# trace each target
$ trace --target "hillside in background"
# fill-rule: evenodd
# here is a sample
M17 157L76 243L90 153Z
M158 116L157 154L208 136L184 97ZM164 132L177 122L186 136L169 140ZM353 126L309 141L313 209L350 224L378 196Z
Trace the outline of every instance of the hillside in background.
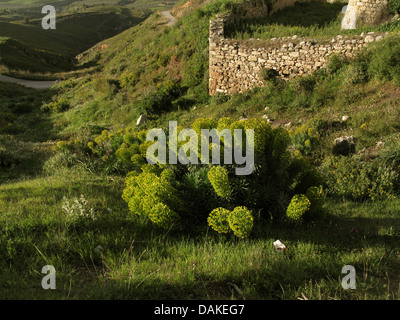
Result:
M49 52L36 50L32 48L22 44L14 39L2 37L0 40L0 70L5 67L5 70L21 70L40 73L59 72L71 69L73 68L73 63L61 56Z
M174 2L170 2L156 6L150 1L128 1L124 3L117 1L104 2L92 0L94 1L60 1L53 3L57 11L56 30L44 30L41 25L41 20L45 15L41 13L41 8L45 3L41 1L30 2L26 4L20 1L0 1L0 37L5 37L13 39L33 52L32 56L19 65L16 56L12 64L2 66L11 69L7 71L52 72L59 70L70 70L76 55L89 48L102 40L110 37L143 21L150 13L154 9L168 8ZM41 62L52 55L64 58L64 62L60 64L57 69L51 67L46 69L49 64ZM31 60L40 55L39 51L44 54L38 59L36 65L30 64ZM10 56L14 53L11 51L6 53ZM3 57L3 61L7 61L7 57Z

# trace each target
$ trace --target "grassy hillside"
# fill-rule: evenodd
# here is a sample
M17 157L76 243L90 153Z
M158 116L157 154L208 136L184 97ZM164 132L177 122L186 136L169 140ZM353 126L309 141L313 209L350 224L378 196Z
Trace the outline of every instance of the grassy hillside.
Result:
M0 84L0 252L0 297L19 299L382 299L399 299L399 252L400 137L399 132L400 104L400 38L397 32L366 49L354 59L332 58L328 66L309 76L285 81L275 78L266 80L265 86L242 94L208 96L208 26L211 16L235 6L231 1L191 1L191 10L172 27L166 27L164 18L156 13L136 26L101 42L81 55L79 64L94 67L45 91L36 91L9 84ZM169 119L184 127L255 124L265 133L265 144L252 177L238 177L231 174L231 166L219 166L229 173L213 179L210 166L142 166L147 145L142 138L149 128L167 128ZM210 208L221 207L234 211L238 205L250 208L254 221L248 237L243 239L235 233L219 234L207 220ZM291 222L288 208L297 194L307 194L314 201L305 186L319 182L322 188L317 209ZM337 155L333 152L333 139L351 134L356 140L355 154ZM55 266L57 273L57 290L43 290L40 285L42 267L47 264ZM357 290L344 290L341 285L341 267L352 264L357 270ZM172 210L179 214L181 222L176 228L163 229L156 223ZM155 207L166 189L166 207L149 215L147 209ZM150 122L138 128L135 124L139 114L147 114ZM288 247L285 252L275 251L273 244L278 238ZM233 122L245 118L257 120Z
M118 5L117 1L105 5L95 1L80 4L77 8L74 1L67 1L55 3L57 11L56 30L44 30L41 25L41 20L44 16L41 12L41 2L29 3L32 5L26 7L21 3L16 1L3 4L3 15L10 19L0 19L0 37L5 37L13 39L26 47L24 51L28 58L26 63L22 59L18 65L18 58L14 58L13 64L7 65L2 65L12 71L21 70L32 72L54 72L63 69L70 70L76 55L94 45L101 40L108 38L144 20L150 11L145 10L139 10L127 5ZM58 70L52 67L47 68L49 64L53 65L52 61L49 63L43 61L52 55L64 58L64 62L58 63ZM8 47L3 47L3 60L8 61L8 56L14 55L13 49L7 52ZM14 11L20 12L23 20L14 15ZM29 14L31 10L37 14L33 16ZM36 59L36 64L30 63ZM36 57L41 54L40 60ZM62 59L56 58L57 62Z
M377 32L396 31L400 31L400 24L399 20L395 20L391 21L392 14L387 21L378 26L361 26L353 30L341 30L341 23L344 16L342 9L347 2L336 1L331 3L321 3L313 1L306 3L297 3L292 7L283 8L277 11L268 17L261 19L254 19L245 21L241 21L235 24L227 25L225 34L228 38L241 39L241 40L253 38L264 39L292 36L309 37L315 39L327 39L330 37L334 37L339 34L344 35L357 35L373 31Z
M26 46L11 38L1 37L0 40L0 65L7 70L23 70L40 73L51 72L58 72L74 68L73 64L61 56L47 52L36 50Z
M6 23L1 23L1 36L13 38L33 48L50 52L61 55L73 56L102 40L111 36L141 21L145 16L139 13L137 17L131 16L128 10L126 14L108 13L88 13L64 16L58 17L55 30L44 30L41 26L41 20L32 21L30 24Z

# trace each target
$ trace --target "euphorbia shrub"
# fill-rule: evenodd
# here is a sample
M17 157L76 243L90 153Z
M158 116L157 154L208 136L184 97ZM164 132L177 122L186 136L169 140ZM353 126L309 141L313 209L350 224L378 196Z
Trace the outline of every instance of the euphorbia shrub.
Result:
M253 172L248 175L236 175L237 164L223 164L224 143L230 143L221 136L219 142L221 153L221 164L201 164L199 151L195 153L199 158L199 164L144 164L147 149L153 142L145 141L143 132L140 139L137 133L132 132L130 137L124 137L124 143L117 152L120 158L129 159L134 169L126 178L126 186L123 197L132 213L146 216L157 225L166 228L179 224L183 228L194 228L208 223L216 232L223 233L233 232L237 237L242 238L249 236L257 219L268 219L272 217L285 220L290 200L297 194L306 194L310 187L321 185L321 180L317 173L306 159L299 155L294 156L287 150L291 140L287 131L282 128L272 128L268 122L260 119L237 121L227 118L222 118L218 121L211 119L196 119L191 128L201 136L201 129L227 129L234 133L234 129L254 129L254 141L248 141L253 144L255 164ZM205 138L198 136L198 151L201 147L201 142ZM296 208L293 212L294 219L301 215ZM246 134L242 134L243 144L247 143ZM211 150L216 141L208 141ZM311 189L310 194L315 194L317 190ZM252 212L258 212L256 220ZM177 127L178 133L183 128ZM168 135L165 141L169 142Z

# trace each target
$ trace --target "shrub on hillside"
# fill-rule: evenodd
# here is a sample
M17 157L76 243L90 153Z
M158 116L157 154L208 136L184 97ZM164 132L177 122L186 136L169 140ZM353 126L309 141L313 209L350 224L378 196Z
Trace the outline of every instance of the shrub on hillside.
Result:
M334 74L340 70L349 63L347 59L340 55L334 54L330 56L327 66L327 69L330 74Z
M339 156L325 159L321 169L326 178L327 188L328 192L332 195L339 196L343 196L351 199L358 200L385 198L392 197L395 193L394 186L398 183L399 175L399 168L387 162L383 162L378 158L370 162L362 161L355 156L351 157L345 157Z
M312 126L303 125L301 126L289 131L292 141L293 145L296 150L300 151L302 155L307 156L311 156L318 151L319 143L319 135Z
M164 112L171 111L173 105L173 101L177 99L185 93L187 89L181 86L179 82L175 82L168 80L157 85L157 87L155 91L148 94L143 98L140 104L141 111L147 114L160 114Z
M79 159L77 155L69 150L67 149L63 149L58 152L52 157L46 161L43 167L44 172L49 175L54 174L61 171L65 169L71 168L75 166L79 163Z
M254 219L252 214L245 206L241 206L233 209L233 211L229 214L228 219L229 226L235 235L240 238L244 238L248 237L251 232L253 227L253 223Z
M293 197L287 209L286 214L287 218L292 221L299 221L308 210L310 209L311 203L307 196L303 194L298 194L294 196Z
M220 207L215 209L210 213L210 214L207 220L210 227L214 230L219 233L227 233L231 230L228 222L228 218L231 212L224 208Z
M390 12L395 13L396 13L400 14L400 0L388 0L389 8Z
M219 233L227 230L227 221L235 236L244 237L249 235L253 225L254 216L250 212L260 212L260 219L267 219L272 216L280 219L284 219L290 198L297 193L306 193L311 186L319 186L321 181L317 173L306 159L299 157L292 157L287 150L290 143L290 137L286 130L281 128L273 129L265 120L255 119L237 121L227 118L222 118L218 121L211 119L196 119L191 128L200 135L202 129L227 129L232 133L237 129L254 129L254 141L248 140L244 134L242 141L234 143L249 143L254 147L255 157L254 171L248 176L236 175L236 169L242 165L234 164L211 165L203 164L151 165L142 163L135 166L135 170L128 174L123 197L132 213L145 215L152 221L152 207L159 216L160 208L169 207L166 211L170 217L158 217L157 224L168 228L179 222L182 227L189 228L207 222ZM153 142L142 142L139 147L134 133L129 136L125 136L123 149L128 152L125 157L127 161L130 155L128 150L134 145L135 155L145 157L147 149ZM154 195L155 190L168 190L168 196ZM221 155L227 141L220 137ZM227 217L227 212L216 208L223 208L234 214ZM196 150L200 150L202 138L197 139L199 144ZM210 151L214 146L212 141L208 141ZM136 157L131 156L131 161L137 161ZM212 155L210 152L210 163Z
M47 112L51 111L52 112L60 112L68 110L70 108L70 104L68 99L61 97L63 98L59 98L57 101L53 101L42 105L41 108L42 111Z

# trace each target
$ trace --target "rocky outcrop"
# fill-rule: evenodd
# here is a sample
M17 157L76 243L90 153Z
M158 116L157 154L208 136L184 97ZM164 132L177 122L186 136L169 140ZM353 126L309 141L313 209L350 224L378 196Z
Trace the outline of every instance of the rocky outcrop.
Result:
M348 19L355 20L353 25L356 27L364 25L378 24L387 18L388 12L388 0L349 0L348 9L345 15L344 20Z

